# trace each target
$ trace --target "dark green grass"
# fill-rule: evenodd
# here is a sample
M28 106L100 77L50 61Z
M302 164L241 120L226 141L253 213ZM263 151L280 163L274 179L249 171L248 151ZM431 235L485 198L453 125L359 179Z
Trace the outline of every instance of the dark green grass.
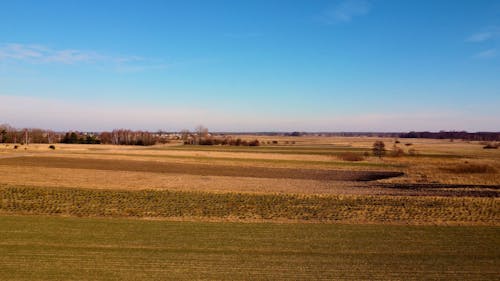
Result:
M125 219L70 218L34 216L0 216L0 280L382 280L498 280L500 275L500 227L405 226L306 224L172 222Z
M420 197L333 195L328 196L310 195L272 194L219 193L141 190L136 191L102 190L40 187L14 187L2 186L0 190L0 212L10 214L30 214L76 216L86 217L93 216L101 217L176 218L229 220L306 221L320 222L381 223L438 224L448 223L473 224L482 223L498 225L500 221L500 200L495 198L449 197Z

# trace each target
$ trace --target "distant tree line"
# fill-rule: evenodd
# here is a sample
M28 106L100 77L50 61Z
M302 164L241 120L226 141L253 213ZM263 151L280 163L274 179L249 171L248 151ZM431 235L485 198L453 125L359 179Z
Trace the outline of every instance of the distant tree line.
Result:
M61 143L74 144L100 144L101 142L97 135L89 134L83 134L75 132L66 132L64 136L61 141Z
M234 138L230 136L221 135L217 136L209 133L208 129L202 126L198 126L193 133L187 130L181 130L181 138L184 144L193 145L217 145L240 146L259 146L260 142L256 139L251 141L243 140L240 138Z
M159 142L158 136L152 133L144 131L135 131L127 129L116 129L110 132L100 132L100 139L101 143L105 144L124 145L137 145L146 146L153 145Z
M44 143L51 144L55 143L78 144L102 144L131 145L153 145L157 143L163 143L167 141L161 133L154 133L143 131L136 131L125 129L117 129L110 132L80 132L76 131L64 132L55 132L50 130L46 130L33 128L18 129L6 124L0 124L0 143L19 143L23 144L36 143Z
M412 131L412 132L400 134L399 137L402 138L418 138L441 139L459 139L471 141L500 141L500 132L481 132L471 133L464 131L450 131L430 132L424 131L426 132L416 132Z
M11 126L7 124L0 124L0 143L20 143L24 144L29 143L56 143L60 142L61 138L60 134L54 132L50 130L46 130L35 128L30 128L18 129Z
M207 128L199 125L192 133L188 130L183 130L178 133L171 133L169 134L161 132L136 131L128 129L116 129L112 131L98 132L80 132L76 131L62 132L57 132L35 128L25 128L21 129L15 128L7 124L0 124L0 143L45 143L50 144L57 143L80 144L101 144L128 145L138 145L145 146L168 142L172 140L182 140L183 144L200 145L218 145L241 146L258 146L261 144L257 139L249 141L231 137L228 133L211 134ZM481 132L471 133L464 131L417 132L412 131L407 133L321 133L292 132L290 133L252 133L258 135L281 136L292 136L296 137L305 136L371 136L409 138L454 139L461 139L471 141L476 141L495 142L500 141L500 132Z

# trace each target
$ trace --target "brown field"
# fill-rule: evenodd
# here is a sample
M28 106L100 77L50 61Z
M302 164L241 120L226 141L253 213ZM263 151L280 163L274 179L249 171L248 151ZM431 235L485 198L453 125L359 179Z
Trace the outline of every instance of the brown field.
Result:
M45 189L62 188L126 191L150 190L184 192L200 192L209 198L211 193L223 195L237 193L271 196L327 196L333 205L338 204L338 196L346 196L357 201L360 195L377 205L387 201L382 197L380 203L376 203L379 196L394 196L394 202L407 202L416 206L425 206L414 200L428 200L429 207L440 198L452 197L461 199L472 216L466 219L463 214L457 211L456 217L439 215L453 210L454 203L439 203L440 208L431 210L436 213L423 220L421 215L405 217L407 223L474 223L474 217L481 225L485 222L481 215L488 214L487 224L499 224L498 199L500 192L500 154L498 150L484 150L480 143L442 140L401 139L398 146L406 152L404 156L393 157L390 152L395 139L384 139L389 153L381 159L370 155L371 144L380 138L359 137L355 138L329 137L274 137L238 136L249 140L257 138L265 143L278 139L278 144L255 147L160 145L149 147L101 145L70 145L56 144L56 150L50 150L47 145L36 144L13 149L11 145L3 145L0 149L0 186L7 189L12 187ZM319 215L326 205L310 205L318 211L307 210L305 215L308 221L323 220ZM243 217L270 220L289 219L284 215L260 217L256 214ZM397 216L387 214L387 219L374 220L380 223L398 222ZM487 208L494 208L475 212L478 200L485 200ZM251 214L255 208L242 203L240 209L249 209ZM340 220L352 222L347 212ZM368 206L359 207L365 211L375 208ZM414 149L414 155L408 155L408 149Z
M12 145L0 145L0 159L19 158L15 161L24 161L27 164L37 162L36 166L55 167L60 168L62 157L81 158L83 163L89 163L89 159L104 160L113 160L115 165L103 165L104 161L95 161L95 170L102 170L103 166L108 170L120 170L109 166L125 167L137 163L133 169L143 171L167 169L174 173L188 174L192 167L198 167L192 174L196 174L203 169L203 164L212 166L215 174L226 173L214 167L215 165L223 167L230 176L251 176L255 174L274 174L264 171L270 168L284 168L309 170L293 177L312 178L320 170L337 170L360 171L389 171L404 172L404 176L384 180L384 182L401 183L430 183L484 185L500 185L500 150L484 150L479 142L415 139L400 139L398 146L407 152L410 148L416 150L417 156L387 157L381 159L371 156L362 161L343 161L339 156L346 152L362 154L370 151L372 143L381 138L357 137L273 137L239 136L249 140L257 138L263 141L279 140L279 145L266 145L257 147L183 146L178 144L162 145L150 147L100 145L72 145L56 144L56 150L50 150L47 145L39 145L21 146L18 150L14 150ZM484 166L483 172L454 172L466 165ZM391 149L395 139L384 139L387 149ZM73 168L73 166L90 166L73 160L74 163L63 168ZM230 166L251 167L251 169L235 169L233 175ZM279 174L262 177L289 178L291 173L283 177ZM197 164L185 171L182 164ZM139 168L140 164L133 161L142 161L145 168ZM39 160L29 161L34 157ZM7 162L3 166L12 165ZM48 158L43 161L40 157ZM412 146L405 146L409 142ZM24 156L23 160L18 159Z

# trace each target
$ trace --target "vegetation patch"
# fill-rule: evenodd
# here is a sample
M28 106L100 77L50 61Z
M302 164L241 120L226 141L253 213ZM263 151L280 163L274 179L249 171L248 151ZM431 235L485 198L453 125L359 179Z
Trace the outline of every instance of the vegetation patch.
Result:
M188 218L234 220L283 220L325 222L437 224L449 223L458 224L500 224L500 201L494 198L420 197L376 196L330 196L308 195L262 194L219 193L159 191L148 190L136 191L96 190L84 189L21 187L2 186L0 190L0 212L12 214L29 214L100 217L177 218Z

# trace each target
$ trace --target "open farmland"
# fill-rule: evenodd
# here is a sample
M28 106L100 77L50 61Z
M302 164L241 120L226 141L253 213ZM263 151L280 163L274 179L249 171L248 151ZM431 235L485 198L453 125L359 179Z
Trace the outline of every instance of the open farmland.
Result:
M174 222L120 219L33 217L0 216L0 274L3 280L229 280L373 280L379 279L406 280L438 279L461 280L498 280L500 231L498 227L404 226L372 225L241 223Z
M197 146L173 144L147 147L100 145L57 145L54 151L46 145L0 146L0 220L3 226L0 232L0 274L9 280L57 280L68 278L73 280L202 279L229 279L238 280L261 279L285 280L296 279L366 279L441 279L493 280L499 275L500 177L500 154L498 150L484 150L480 143L455 141L404 139L400 145L405 155L379 157L369 156L375 138L280 137L278 145L265 145L257 147ZM343 156L347 153L363 159L351 161ZM395 139L383 139L389 150ZM409 155L409 148L416 150L417 154ZM240 136L252 139L258 136Z

